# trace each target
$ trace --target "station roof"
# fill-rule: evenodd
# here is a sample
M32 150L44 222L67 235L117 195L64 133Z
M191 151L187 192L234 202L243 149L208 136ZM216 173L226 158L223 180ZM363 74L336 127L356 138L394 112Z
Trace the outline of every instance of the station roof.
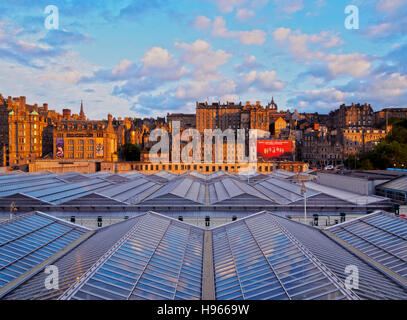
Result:
M114 205L147 207L202 206L257 207L266 208L267 206L294 207L302 205L304 196L301 192L301 184L289 180L292 175L279 172L264 174L258 173L254 175L237 175L221 171L207 175L197 172L190 172L180 175L164 172L148 175L137 172L118 174L107 172L102 172L91 174L83 174L75 172L60 174L43 173L39 174L20 174L16 175L0 174L0 206L4 208L9 206L11 201L15 201L17 205L34 208L38 205L55 207L62 206L98 206L92 199L105 198L104 205ZM308 205L336 208L345 207L361 207L369 205L378 206L386 205L391 206L391 201L386 198L375 196L365 196L326 186L315 182L306 181Z
M327 232L342 241L353 250L363 252L368 258L373 260L391 271L390 273L395 273L394 278L402 277L407 285L407 220L395 217L389 214L381 213L376 213L371 215L365 216L333 227L327 228Z
M407 192L407 176L403 176L390 181L385 183L378 186L379 188L383 188L397 191L406 192Z
M324 230L316 229L264 211L225 225L211 229L203 229L153 212L149 212L113 225L92 231L37 212L0 224L0 246L1 276L0 299L94 299L101 300L154 299L163 300L181 299L194 300L201 299L211 290L208 282L213 283L214 298L218 300L249 299L268 299L297 300L320 299L328 300L357 299L407 299L407 285L390 274L387 269L382 267L388 260L383 260L383 254L377 254L369 248L358 247L360 252L340 242L340 230L368 222L380 228L380 232L372 233L377 245L382 245L387 251L388 232L398 236L391 241L392 249L405 248L405 221L382 212L378 212L353 222L343 224ZM59 290L46 290L43 285L46 274L42 271L49 264L57 266L61 277ZM358 266L360 278L359 288L350 290L344 285L347 275L345 270L348 265ZM47 250L33 248L30 256L25 257L18 241L32 241L32 236L39 245L44 244ZM402 279L406 279L402 269L392 269ZM405 249L397 252L402 258ZM9 250L8 244L14 245L14 250ZM41 260L36 253L41 253ZM370 255L369 260L363 255ZM22 267L19 274L14 274ZM36 262L30 265L27 261Z
M49 262L52 257L77 241L89 231L87 228L82 227L63 221L42 213L36 212L34 213L25 215L6 223L0 224L0 297L23 281L26 274L33 269L45 262Z

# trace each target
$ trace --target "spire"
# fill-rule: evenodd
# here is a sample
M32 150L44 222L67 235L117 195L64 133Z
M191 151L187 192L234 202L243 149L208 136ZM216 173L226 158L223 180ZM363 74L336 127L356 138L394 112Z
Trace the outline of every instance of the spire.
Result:
M81 104L80 117L81 119L85 119L85 116L83 108L83 100L81 100Z

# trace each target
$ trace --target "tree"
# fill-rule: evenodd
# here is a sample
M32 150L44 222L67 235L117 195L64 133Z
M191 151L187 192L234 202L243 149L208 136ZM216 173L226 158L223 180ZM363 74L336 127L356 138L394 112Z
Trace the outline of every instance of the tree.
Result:
M121 158L125 160L126 161L140 161L140 157L141 151L139 147L137 145L129 143L127 143L122 147L121 152Z
M392 118L389 122L392 126L392 130L388 136L384 139L370 152L358 155L352 155L347 159L345 161L345 166L349 168L363 169L368 170L376 169L399 168L407 168L407 119L398 119ZM359 161L356 159L359 158Z

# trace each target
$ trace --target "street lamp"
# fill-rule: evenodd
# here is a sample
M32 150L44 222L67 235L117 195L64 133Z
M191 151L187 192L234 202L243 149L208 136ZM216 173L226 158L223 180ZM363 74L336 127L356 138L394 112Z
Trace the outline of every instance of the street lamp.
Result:
M10 220L12 220L12 217L13 213L16 213L18 209L17 209L15 201L14 203L13 201L10 205Z
M307 202L306 191L306 187L304 181L302 181L301 194L304 195L304 223L307 224Z

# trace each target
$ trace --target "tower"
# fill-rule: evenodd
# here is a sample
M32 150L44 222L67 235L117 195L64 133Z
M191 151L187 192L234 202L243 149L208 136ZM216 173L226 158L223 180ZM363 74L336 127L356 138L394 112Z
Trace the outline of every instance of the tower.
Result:
M86 118L83 108L83 102L81 99L81 108L79 116L80 116L80 120L86 120Z

